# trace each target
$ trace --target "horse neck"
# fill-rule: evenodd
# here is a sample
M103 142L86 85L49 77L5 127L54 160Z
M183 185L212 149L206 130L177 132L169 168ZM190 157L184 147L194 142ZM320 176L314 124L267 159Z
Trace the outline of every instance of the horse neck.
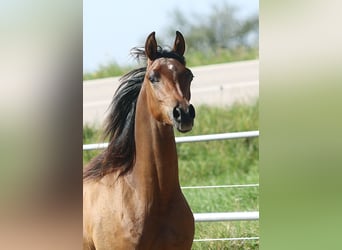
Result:
M148 109L146 88L143 86L140 93L137 104L135 123L136 161L132 171L133 181L133 185L137 186L137 190L143 192L145 197L152 199L161 198L165 200L170 199L174 193L180 190L178 175L178 161L173 129L171 126L162 124L153 118Z

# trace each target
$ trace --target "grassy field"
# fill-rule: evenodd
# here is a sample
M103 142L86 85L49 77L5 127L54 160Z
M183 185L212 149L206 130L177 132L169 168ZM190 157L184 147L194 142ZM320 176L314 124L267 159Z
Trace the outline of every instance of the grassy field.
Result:
M259 183L259 176L258 155L259 151L258 138L177 144L179 159L180 182L182 186L216 185L237 184L248 184ZM259 211L259 191L257 187L248 188L183 189L183 191L194 213L210 212ZM196 107L196 114L195 125L192 132L185 134L176 133L176 136L184 136L241 131L258 130L258 103L253 106L245 106L237 105L230 108ZM243 221L241 222L216 222L210 223L206 222L196 223L195 239L212 238L249 237L259 235L259 221ZM194 242L193 249L259 249L259 240L250 240L248 241L226 241L204 242ZM83 137L84 143L93 143L101 141L101 133L96 129L85 125ZM84 163L88 162L97 152L84 152Z

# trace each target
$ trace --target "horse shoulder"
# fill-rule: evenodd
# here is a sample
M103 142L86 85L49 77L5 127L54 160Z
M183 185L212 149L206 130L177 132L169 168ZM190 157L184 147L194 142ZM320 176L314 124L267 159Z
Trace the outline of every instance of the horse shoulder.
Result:
M94 243L97 249L128 249L132 246L134 246L140 237L141 233L139 225L141 225L141 218L137 212L138 210L132 205L136 203L135 190L127 184L124 178L107 175L99 181L88 182L84 183L84 236L88 236Z

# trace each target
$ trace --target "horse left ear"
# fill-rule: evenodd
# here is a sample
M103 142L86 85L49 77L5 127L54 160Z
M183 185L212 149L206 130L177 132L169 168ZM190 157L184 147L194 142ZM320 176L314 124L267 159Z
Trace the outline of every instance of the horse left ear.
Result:
M155 37L155 32L152 32L148 37L145 44L145 52L147 57L152 61L156 59L157 55L157 43Z
M185 51L185 41L183 35L178 31L176 31L176 38L174 44L173 51L180 55L181 56L183 56Z

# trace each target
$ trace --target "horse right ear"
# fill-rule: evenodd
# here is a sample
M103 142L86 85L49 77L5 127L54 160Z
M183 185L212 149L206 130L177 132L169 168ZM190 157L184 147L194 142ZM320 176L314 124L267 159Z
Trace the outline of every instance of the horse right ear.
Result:
M148 59L150 59L152 61L156 59L157 55L157 43L155 37L155 32L152 32L147 38L145 45L145 53Z
M185 41L183 35L178 31L176 31L176 39L175 39L173 51L177 53L178 55L183 56L185 51Z

